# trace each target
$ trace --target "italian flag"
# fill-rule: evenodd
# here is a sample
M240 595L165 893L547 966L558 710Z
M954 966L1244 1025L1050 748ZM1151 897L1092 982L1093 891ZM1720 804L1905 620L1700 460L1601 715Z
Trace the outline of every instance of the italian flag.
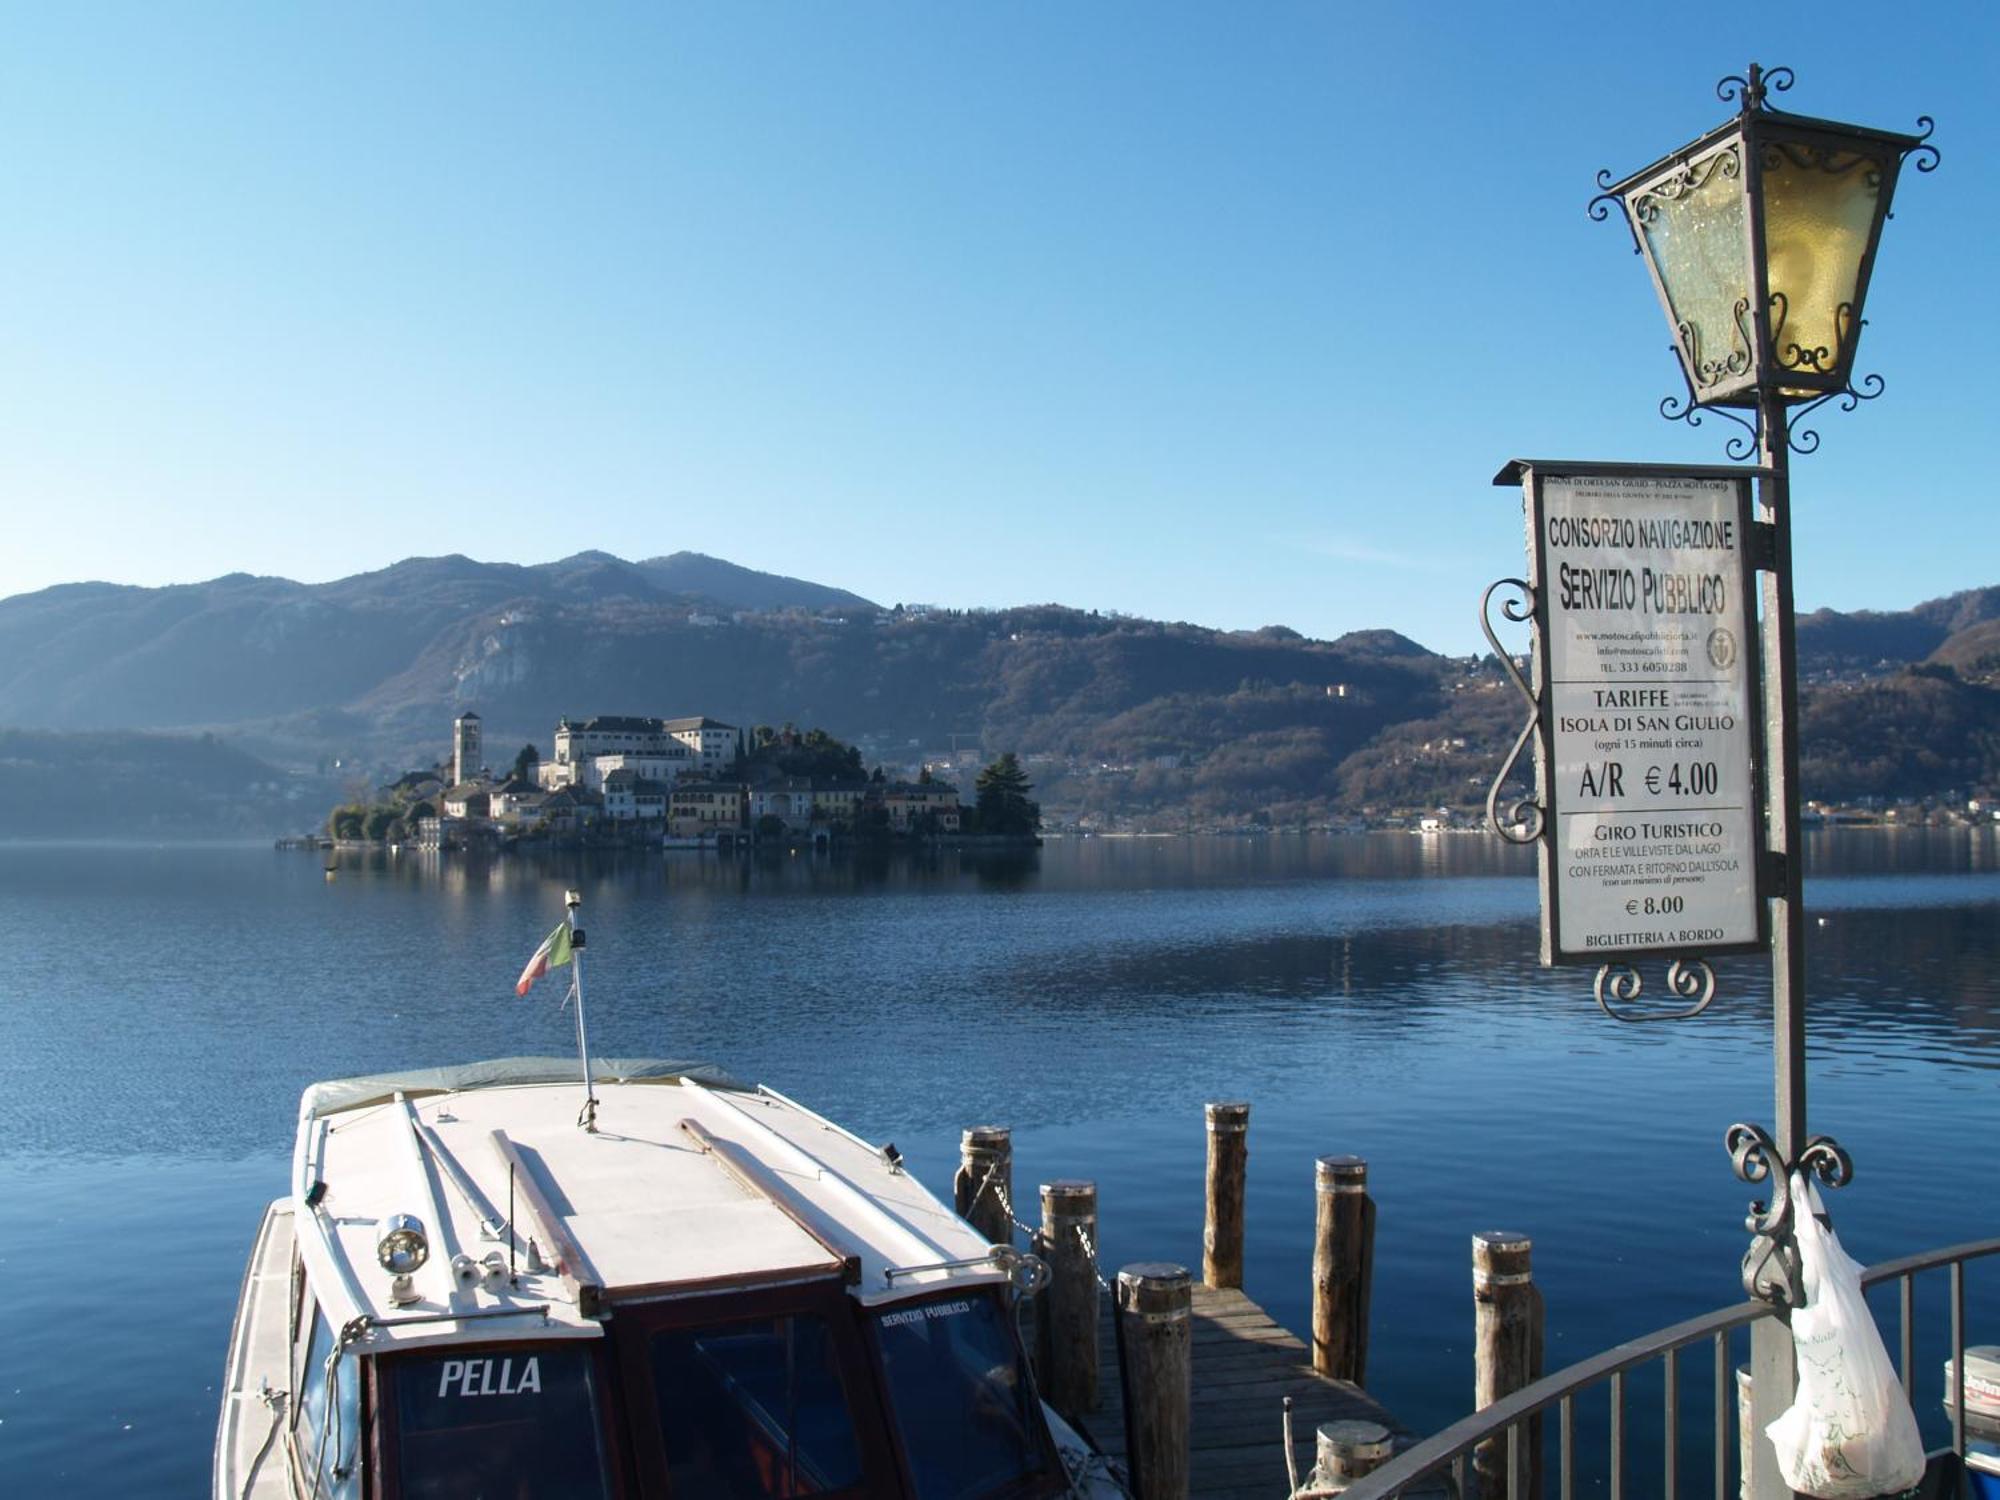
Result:
M572 961L571 936L567 922L559 925L539 946L524 968L516 984L517 996L526 996L535 981L547 974L551 968L567 965Z

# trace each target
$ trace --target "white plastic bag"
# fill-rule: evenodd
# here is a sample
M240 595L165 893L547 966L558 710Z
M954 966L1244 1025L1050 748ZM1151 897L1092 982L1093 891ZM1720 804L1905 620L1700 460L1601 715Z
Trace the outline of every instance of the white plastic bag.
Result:
M1824 1500L1864 1500L1909 1490L1922 1479L1926 1464L1918 1427L1862 1293L1859 1265L1845 1253L1834 1234L1817 1217L1823 1212L1817 1191L1796 1172L1790 1179L1805 1301L1790 1319L1799 1374L1795 1403L1767 1427L1783 1479L1792 1490Z

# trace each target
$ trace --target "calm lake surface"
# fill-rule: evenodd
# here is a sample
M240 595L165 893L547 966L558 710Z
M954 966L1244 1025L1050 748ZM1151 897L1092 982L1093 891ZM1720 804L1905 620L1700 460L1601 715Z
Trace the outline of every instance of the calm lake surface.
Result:
M1204 1100L1252 1100L1247 1289L1294 1330L1307 1326L1314 1156L1363 1155L1380 1209L1369 1387L1413 1429L1438 1427L1471 1404L1469 1234L1489 1227L1529 1232L1549 1310L1549 1366L1735 1299L1745 1200L1719 1143L1732 1120L1771 1121L1768 987L1757 961L1718 964L1722 991L1708 1015L1676 1026L1620 1026L1595 1009L1586 972L1537 969L1531 861L1478 837L1054 842L1028 859L725 860L686 854L582 862L350 856L328 882L318 856L242 847L0 847L0 1271L0 1495L206 1494L219 1374L240 1274L262 1206L284 1190L299 1090L316 1078L574 1047L556 984L517 1000L511 983L574 885L584 893L592 1044L604 1054L710 1057L900 1149L924 1182L948 1194L960 1126L990 1121L1015 1127L1017 1196L1058 1175L1100 1182L1105 1260L1200 1259ZM1830 1205L1848 1249L1864 1262L2000 1231L2000 838L1991 830L1820 834L1810 852L1812 1121L1852 1150L1858 1176ZM2000 1342L2000 1276L1973 1268L1971 1340ZM1937 1388L1928 1330L1919 1412L1935 1442ZM1697 1419L1708 1401L1705 1368L1684 1376ZM1942 1335L1943 1295L1934 1290L1918 1311Z

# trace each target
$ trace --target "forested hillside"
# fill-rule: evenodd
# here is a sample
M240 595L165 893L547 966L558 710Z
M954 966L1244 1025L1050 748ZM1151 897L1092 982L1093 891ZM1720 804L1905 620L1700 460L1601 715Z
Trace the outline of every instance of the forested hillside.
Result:
M0 601L0 724L41 731L178 731L261 758L233 773L132 735L21 740L0 834L67 827L52 763L82 766L120 824L207 796L205 774L263 783L275 776L428 765L442 753L451 717L469 707L482 714L491 755L548 739L560 715L704 713L729 722L816 725L895 766L954 751L1020 752L1051 815L1177 826L1342 821L1422 808L1475 806L1520 724L1521 705L1492 660L1440 656L1390 631L1368 630L1321 642L1280 626L1239 633L1056 606L960 611L877 605L844 591L687 554L637 563L589 552L536 568L429 557L321 586L240 575L162 590L82 583ZM1806 793L1820 798L1921 798L2000 786L2000 589L1981 589L1894 613L1816 613L1801 619ZM148 809L147 786L176 788Z
M118 838L260 836L315 824L333 783L324 779L291 775L211 737L117 732L75 734L0 729L0 838Z

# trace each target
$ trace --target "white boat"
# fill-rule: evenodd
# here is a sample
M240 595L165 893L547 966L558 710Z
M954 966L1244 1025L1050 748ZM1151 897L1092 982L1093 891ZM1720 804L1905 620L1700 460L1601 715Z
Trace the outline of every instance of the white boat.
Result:
M1016 1300L1045 1274L1035 1259L987 1243L904 1170L893 1147L877 1148L770 1089L744 1087L708 1064L596 1060L594 1129L578 1128L583 1087L575 1060L517 1059L316 1084L302 1098L291 1192L268 1208L254 1244L230 1346L214 1466L216 1500L587 1497L888 1496L935 1500L1121 1493L1106 1464L1036 1396L1016 1325Z
M2000 1437L2000 1345L1969 1346L1965 1351L1964 1399L1967 1419L1981 1427L1987 1438ZM1946 1414L1955 1412L1956 1373L1954 1360L1947 1358L1944 1364L1943 1386Z

